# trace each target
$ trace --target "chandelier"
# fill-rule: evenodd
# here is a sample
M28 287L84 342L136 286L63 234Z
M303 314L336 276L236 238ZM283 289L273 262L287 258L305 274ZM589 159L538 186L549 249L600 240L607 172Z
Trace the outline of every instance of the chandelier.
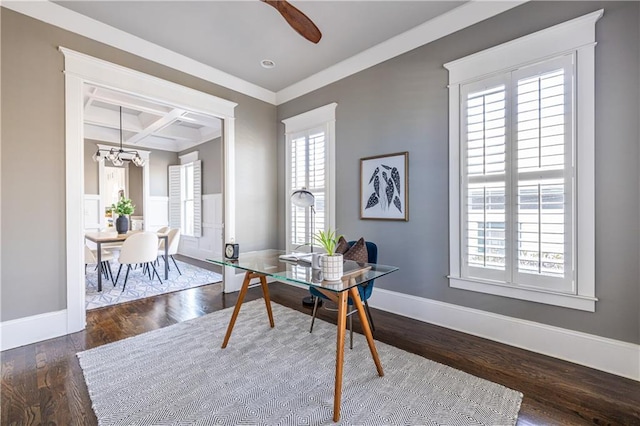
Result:
M145 162L136 150L123 150L123 138L122 115L122 106L120 106L120 136L119 149L114 148L108 149L98 149L92 157L96 163L105 159L109 160L114 166L122 166L127 158L122 157L130 157L132 163L139 167L144 166Z

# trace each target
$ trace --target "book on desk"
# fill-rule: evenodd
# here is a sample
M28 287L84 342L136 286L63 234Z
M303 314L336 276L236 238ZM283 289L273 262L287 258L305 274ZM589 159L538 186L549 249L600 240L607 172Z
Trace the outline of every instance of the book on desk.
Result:
M312 253L297 253L293 252L295 253L284 254L279 256L279 259L282 260L292 262L302 262L306 263L311 264L312 260Z

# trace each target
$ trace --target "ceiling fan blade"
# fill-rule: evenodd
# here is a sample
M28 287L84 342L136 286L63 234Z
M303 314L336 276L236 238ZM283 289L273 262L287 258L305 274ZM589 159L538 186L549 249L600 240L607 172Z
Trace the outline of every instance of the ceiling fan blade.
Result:
M317 44L323 36L318 28L305 14L285 0L260 0L275 8L280 13L293 29L305 38L310 41Z

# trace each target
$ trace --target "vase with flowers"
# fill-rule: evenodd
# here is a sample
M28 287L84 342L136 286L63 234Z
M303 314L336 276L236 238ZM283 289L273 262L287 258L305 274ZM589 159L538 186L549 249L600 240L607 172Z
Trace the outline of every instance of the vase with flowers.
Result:
M116 229L119 234L125 234L129 229L129 223L128 216L135 212L135 206L130 199L123 196L122 195L117 203L112 205L112 212L114 212L119 216L116 220Z

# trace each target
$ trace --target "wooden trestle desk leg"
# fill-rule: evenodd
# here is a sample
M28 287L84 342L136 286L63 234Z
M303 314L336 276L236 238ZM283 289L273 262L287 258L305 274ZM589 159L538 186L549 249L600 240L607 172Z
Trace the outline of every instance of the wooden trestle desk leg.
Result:
M347 309L348 302L348 297L347 292L344 291L339 293L337 298L338 306L337 331L336 362L335 387L334 398L334 410L333 421L338 422L340 418L341 400L344 358L344 351Z
M263 293L263 297L265 301L267 311L270 323L271 328L275 327L274 326L274 321L272 312L269 292L267 283L266 278L264 275L260 275L261 288L262 288Z
M351 297L358 311L359 318L371 352L379 377L384 375L381 363L374 342L367 316L356 286L350 289L339 293L331 292L320 288L316 288L327 297L338 305L337 333L336 360L335 390L334 395L334 412L333 421L337 423L340 419L341 400L344 358L344 351L348 305L348 297Z
M359 317L364 334L367 340L370 351L380 377L384 376L383 368L376 349L365 309L360 298L358 288L356 287L349 288L349 294L358 312Z
M241 288L238 297L232 316L230 320L222 346L223 350L227 345L229 340L239 312L249 287L250 279L256 278L260 278L262 288L265 301L267 307L267 311L271 327L274 328L274 322L270 303L270 299L266 279L264 275L248 271L247 271Z

